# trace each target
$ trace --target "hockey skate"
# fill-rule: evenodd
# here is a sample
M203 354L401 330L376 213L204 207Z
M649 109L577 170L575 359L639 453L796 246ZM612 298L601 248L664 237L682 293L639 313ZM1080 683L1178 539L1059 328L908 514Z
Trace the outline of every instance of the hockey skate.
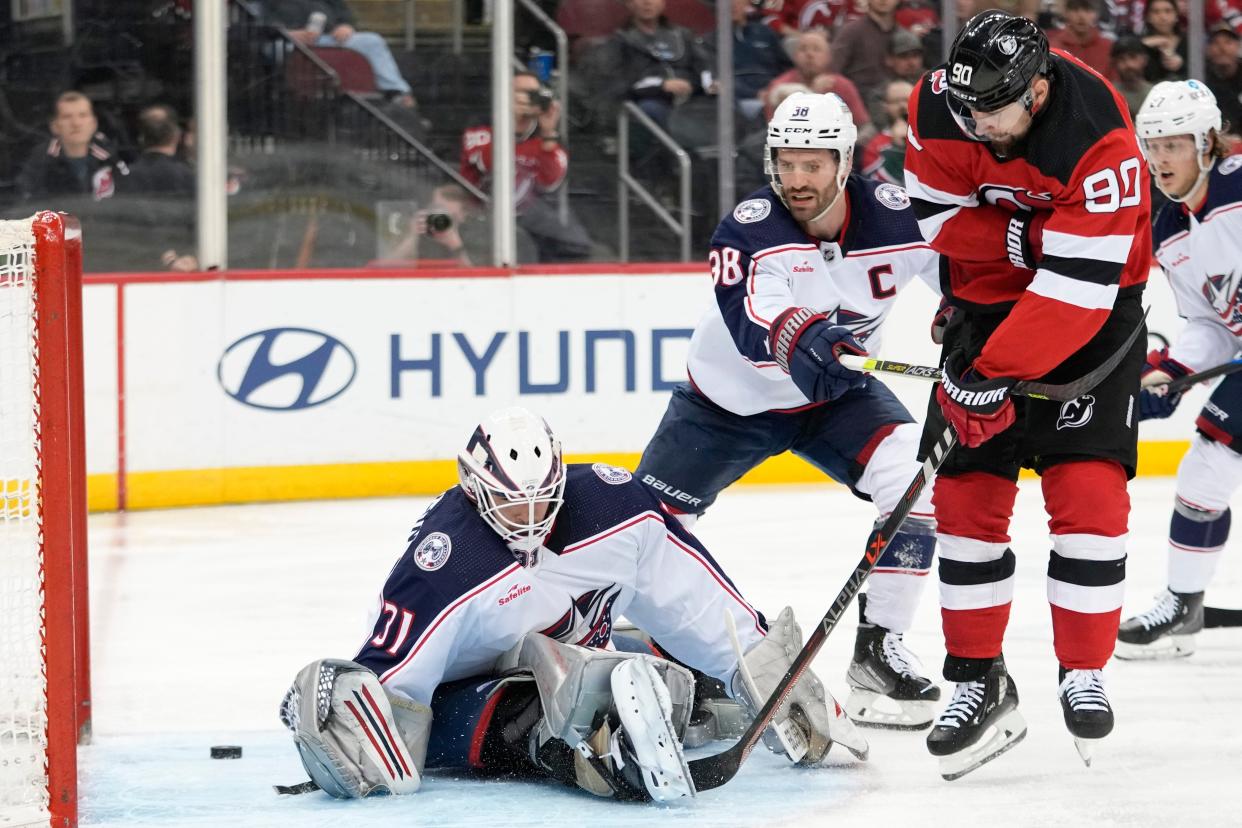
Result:
M696 748L713 741L735 739L742 735L753 719L745 707L729 696L723 682L692 669L696 684L693 710L682 743L686 749Z
M1195 636L1204 626L1204 592L1178 593L1166 589L1153 608L1127 620L1120 625L1115 655L1124 660L1168 659L1189 656L1195 652Z
M1102 670L1067 670L1061 666L1059 694L1067 728L1074 737L1076 749L1086 766L1090 767L1095 742L1111 733L1114 723L1114 715L1104 690Z
M1007 673L1002 655L998 656L983 678L957 684L951 701L936 721L927 739L928 750L939 758L941 776L948 781L956 780L995 758L1015 745L1026 735L1026 724L1018 709L1018 694L1014 683Z
M863 620L865 608L864 596L859 596L861 610L853 660L848 668L847 679L851 692L845 704L846 714L859 726L901 730L920 730L930 726L935 716L934 705L940 698L940 688L921 674L921 664L905 645L901 634Z

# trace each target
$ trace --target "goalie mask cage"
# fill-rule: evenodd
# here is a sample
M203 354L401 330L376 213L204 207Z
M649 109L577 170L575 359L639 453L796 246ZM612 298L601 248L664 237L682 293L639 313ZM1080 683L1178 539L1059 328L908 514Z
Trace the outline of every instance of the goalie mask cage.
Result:
M80 231L74 218L45 211L23 221L0 221L0 826L75 826L77 822L76 743L90 738L87 634L85 457L83 436Z

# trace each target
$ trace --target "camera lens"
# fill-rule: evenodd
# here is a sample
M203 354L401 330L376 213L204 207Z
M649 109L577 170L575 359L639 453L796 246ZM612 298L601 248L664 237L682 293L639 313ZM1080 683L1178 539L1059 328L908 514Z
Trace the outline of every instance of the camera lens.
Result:
M452 218L448 214L438 213L427 214L426 221L428 232L435 233L440 233L452 228Z

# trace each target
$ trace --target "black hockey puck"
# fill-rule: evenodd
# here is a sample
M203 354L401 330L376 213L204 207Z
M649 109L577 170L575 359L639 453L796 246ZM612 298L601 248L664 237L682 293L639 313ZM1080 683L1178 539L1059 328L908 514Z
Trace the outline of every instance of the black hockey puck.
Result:
M210 750L210 756L214 759L237 759L242 757L242 747L233 745L222 745L220 746L212 746Z

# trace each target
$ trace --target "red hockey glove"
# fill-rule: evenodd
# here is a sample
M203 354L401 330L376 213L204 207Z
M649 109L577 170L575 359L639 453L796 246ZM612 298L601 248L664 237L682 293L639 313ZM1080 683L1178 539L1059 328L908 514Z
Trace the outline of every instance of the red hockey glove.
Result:
M1042 258L1042 238L1043 228L1051 213L1047 211L1022 210L1015 213L1009 221L1006 236L1006 248L1010 261L1015 267L1034 270Z
M936 398L947 421L952 424L962 444L973 449L1013 425L1016 415L1009 392L1015 381L1006 378L986 379L969 367L964 368L965 360L962 351L954 351L945 362L942 382L936 387Z

